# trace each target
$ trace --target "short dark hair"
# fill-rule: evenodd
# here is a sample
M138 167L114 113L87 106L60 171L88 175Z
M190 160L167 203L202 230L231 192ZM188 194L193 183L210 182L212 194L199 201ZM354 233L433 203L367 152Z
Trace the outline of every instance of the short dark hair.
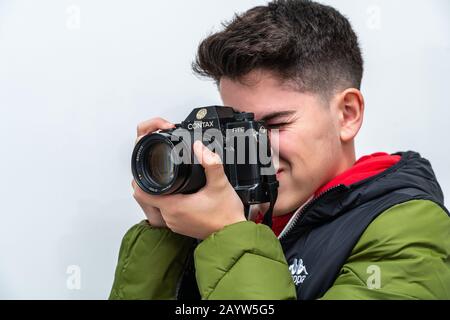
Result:
M230 22L223 23L223 30L213 34L204 39L199 46L196 58L192 65L194 72L198 75L214 79L218 83L223 76L239 81L252 70L261 69L274 72L281 80L294 83L299 90L327 94L337 89L354 88L360 89L363 72L363 60L357 37L347 18L332 7L308 0L275 0L264 6L257 6L241 14L237 14Z

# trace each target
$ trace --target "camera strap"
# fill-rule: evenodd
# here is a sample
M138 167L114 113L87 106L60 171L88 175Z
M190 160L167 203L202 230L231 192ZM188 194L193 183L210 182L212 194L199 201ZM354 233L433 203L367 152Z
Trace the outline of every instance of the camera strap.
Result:
M264 224L272 228L272 222L273 210L277 199L278 193L278 188L279 184L277 180L270 182L267 183L268 187L268 192L270 203L270 205L267 211L265 212L263 220L263 224Z

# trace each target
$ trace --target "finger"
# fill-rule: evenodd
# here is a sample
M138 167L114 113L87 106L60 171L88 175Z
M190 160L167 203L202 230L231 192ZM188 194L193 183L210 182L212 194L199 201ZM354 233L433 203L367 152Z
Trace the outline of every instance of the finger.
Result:
M136 144L144 137L145 137L145 135L141 135L140 137L139 135L135 141L135 145Z
M138 192L137 193L138 196L146 205L150 205L155 207L160 208L166 203L165 198L167 196L155 195L149 194L141 190Z
M206 177L208 186L224 187L224 184L228 182L228 180L226 176L223 168L222 161L219 155L211 151L200 141L196 141L194 144L194 153L198 160L205 170Z
M134 179L133 178L131 185L132 183L132 187L134 190L134 197L138 200L145 200L146 203L148 198L149 199L150 194L149 194L142 190L140 186L138 185Z
M132 180L132 187L134 192L133 193L133 197L139 202L141 202L145 200L146 194L139 186L135 181L136 180Z
M137 183L132 179L132 186L134 190L134 197L138 200L143 201L147 204L151 204L153 206L158 208L162 207L166 207L169 205L176 203L177 205L181 205L184 201L184 197L188 197L188 195L174 194L176 195L154 195L147 193L141 189Z
M175 125L162 118L154 118L140 123L137 127L137 135L138 137L143 136L158 130L165 130L170 129L175 127Z

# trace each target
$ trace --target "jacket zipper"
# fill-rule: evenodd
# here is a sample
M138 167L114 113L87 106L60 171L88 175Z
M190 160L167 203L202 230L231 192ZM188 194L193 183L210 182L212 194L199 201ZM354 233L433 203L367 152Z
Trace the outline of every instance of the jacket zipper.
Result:
M280 233L279 240L280 242L287 237L288 234L294 229L297 224L301 223L304 219L305 213L309 208L327 195L333 191L337 189L341 189L346 186L342 184L333 187L321 193L316 197L311 200L298 212L296 214L292 221L281 234Z

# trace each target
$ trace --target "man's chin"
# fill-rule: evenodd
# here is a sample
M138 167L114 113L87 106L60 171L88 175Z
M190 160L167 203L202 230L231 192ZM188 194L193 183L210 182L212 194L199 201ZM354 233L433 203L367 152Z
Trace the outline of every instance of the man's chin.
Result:
M295 199L285 199L282 195L281 197L279 196L274 208L273 215L276 216L282 216L288 214L294 213L295 212L306 203L309 199L309 197L308 196L305 200ZM267 203L267 208L269 207Z
M282 197L278 197L278 199L275 205L273 212L273 216L282 216L293 212L295 209L290 210L292 206L288 206L288 205L284 200ZM267 208L269 207L267 203Z

